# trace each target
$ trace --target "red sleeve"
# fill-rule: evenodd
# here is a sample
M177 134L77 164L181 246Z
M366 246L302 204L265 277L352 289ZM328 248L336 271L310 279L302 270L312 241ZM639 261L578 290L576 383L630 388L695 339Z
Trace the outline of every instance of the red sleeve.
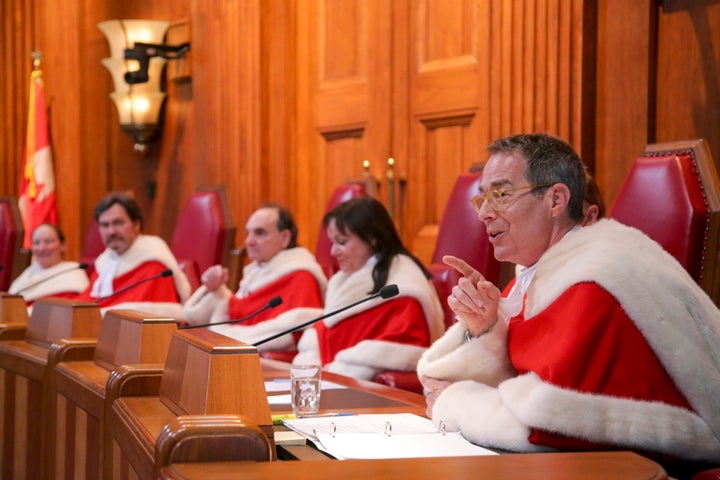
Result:
M253 325L276 317L282 313L297 308L323 308L323 301L320 288L315 277L308 270L300 270L284 276L245 297L239 298L232 296L229 301L229 319L239 319L250 315L265 306L269 300L277 296L282 297L282 303L276 307L266 310L252 318L240 324L244 326Z

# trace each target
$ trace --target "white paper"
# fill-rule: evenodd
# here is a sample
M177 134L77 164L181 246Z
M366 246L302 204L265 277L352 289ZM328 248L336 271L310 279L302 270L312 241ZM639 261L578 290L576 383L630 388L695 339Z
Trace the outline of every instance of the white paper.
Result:
M332 436L328 434L318 434L318 439L329 453L339 459L374 459L397 458L447 457L466 456L495 455L496 453L470 443L457 432L443 434L437 433L397 434L388 435L373 433L345 433Z
M430 420L416 415L415 414L364 414L352 416L328 417L314 417L282 421L286 426L310 439L320 449L339 459L366 459L490 455L495 455L492 451L472 444L466 440L457 432L438 432Z

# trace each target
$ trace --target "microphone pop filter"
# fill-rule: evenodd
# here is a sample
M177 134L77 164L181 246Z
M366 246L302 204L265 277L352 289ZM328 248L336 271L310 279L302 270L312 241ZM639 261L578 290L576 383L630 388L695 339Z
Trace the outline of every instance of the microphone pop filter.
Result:
M283 301L281 297L277 296L268 301L268 306L271 308L277 307L278 305L282 304Z
M167 277L173 275L173 273L171 269L167 269L162 272L161 272L160 276L163 277Z
M395 296L398 295L399 291L398 286L395 284L390 284L392 285L387 285L381 288L379 291L380 296L384 299L390 298Z
M84 270L89 268L89 264L84 262L85 263L80 263L78 266L79 269L83 269Z

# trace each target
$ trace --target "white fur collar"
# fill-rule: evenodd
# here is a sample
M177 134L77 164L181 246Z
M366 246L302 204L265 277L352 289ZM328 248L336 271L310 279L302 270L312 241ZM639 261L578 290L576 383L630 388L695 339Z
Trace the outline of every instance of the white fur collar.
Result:
M640 231L606 219L566 237L547 251L539 261L536 275L528 291L525 315L529 318L544 310L552 301L573 284L589 281L597 283L614 296L645 337L653 350L685 396L714 432L716 437L720 438L720 410L717 406L720 395L720 311L674 258Z
M181 270L175 257L164 240L159 237L150 235L139 235L128 249L119 258L119 263L115 272L114 276L120 276L149 261L157 261L172 270L174 283L181 302L185 301L191 293L191 288L187 277ZM102 277L102 271L119 256L112 250L107 249L98 256L95 262L95 267L99 277Z
M241 298L291 273L302 270L307 270L315 277L321 290L321 294L324 296L327 284L327 280L321 266L317 262L313 254L301 246L280 251L269 261L261 265L255 260L243 268L243 276L236 296Z
M432 285L415 262L408 256L400 254L393 259L388 277L387 284L397 284L400 297L410 297L416 299L421 305L427 321L432 341L440 337L444 329L442 308L436 293ZM368 296L368 292L372 291L372 270L376 262L372 257L362 268L350 274L338 272L329 280L326 299L325 312L329 312L350 304ZM358 313L372 308L385 301L381 298L375 298L328 318L323 321L329 328Z

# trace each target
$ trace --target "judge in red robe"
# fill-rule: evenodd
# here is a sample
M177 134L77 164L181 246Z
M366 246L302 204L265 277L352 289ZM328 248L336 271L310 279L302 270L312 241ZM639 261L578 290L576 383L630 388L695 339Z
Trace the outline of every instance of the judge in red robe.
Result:
M417 370L428 392L428 413L436 424L458 431L474 443L514 451L633 449L674 467L677 459L699 462L720 462L720 410L716 407L720 392L720 311L673 257L642 233L612 220L601 220L590 226L580 228L582 192L566 172L585 173L579 159L550 137L533 135L503 140L491 147L491 157L486 165L481 186L486 196L478 208L499 259L527 265L500 298L500 292L469 266L453 257L446 260L464 275L448 300L459 321L423 355ZM535 183L550 185L533 195L511 195L510 190ZM537 164L559 168L541 182L533 176ZM550 159L542 156L548 152L557 152Z
M182 303L190 295L190 285L185 275L180 269L177 261L165 242L158 237L141 234L142 218L138 207L132 198L121 194L111 194L99 202L95 209L95 213L101 237L107 248L95 261L95 268L90 280L90 286L76 299L95 302L103 309L112 308L131 308L178 318L182 318ZM169 270L172 274L164 275Z
M212 267L202 274L203 284L184 305L185 320L190 324L212 323L212 330L248 343L253 343L305 322L321 314L327 281L321 267L309 251L297 245L297 228L290 211L277 203L265 203L250 216L246 225L245 247L251 262L243 268L243 276L238 290L234 295L226 285L228 274L226 269L219 265ZM285 335L259 346L259 351L295 351L298 335ZM253 315L266 306L271 299L279 296L282 300L282 304ZM243 318L252 317L237 323L222 323Z
M400 296L387 300L376 298L324 319L305 331L298 345L299 354L292 361L296 364L321 364L325 370L361 379L371 379L378 373L385 370L413 371L422 353L443 331L442 310L436 293L422 264L403 247L393 223L383 205L373 198L365 197L347 201L326 214L324 221L332 245L331 252L340 269L329 281L324 313L336 310L377 292L385 285L397 284Z

